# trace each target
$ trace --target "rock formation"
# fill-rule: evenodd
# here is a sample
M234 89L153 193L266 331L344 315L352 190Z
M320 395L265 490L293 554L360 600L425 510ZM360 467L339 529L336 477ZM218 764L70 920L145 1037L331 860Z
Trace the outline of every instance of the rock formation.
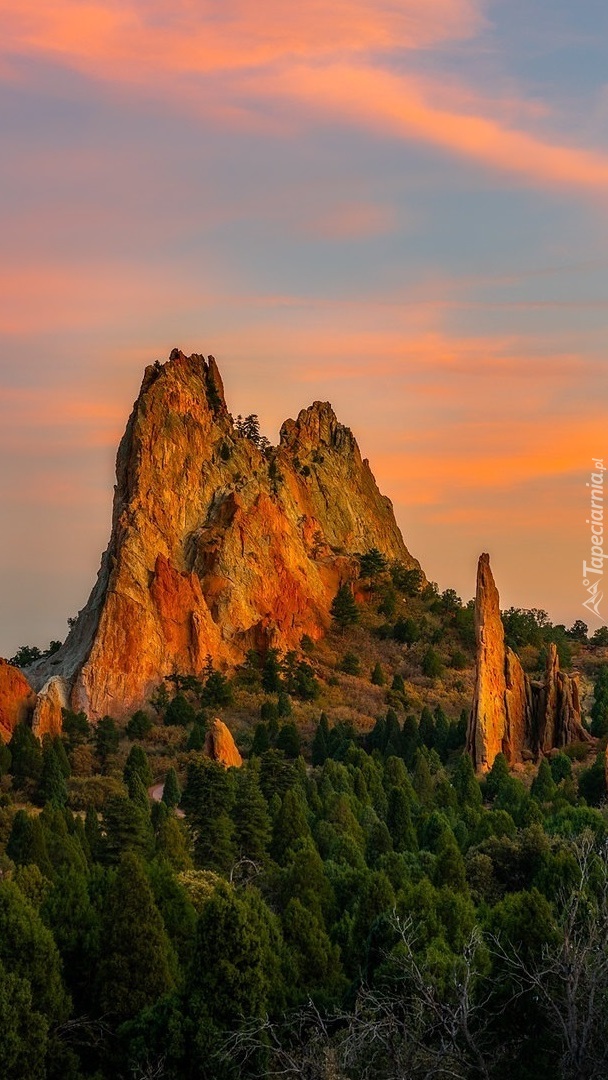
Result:
M36 694L21 671L4 660L0 658L0 739L6 743L10 740L13 730L19 723L29 720L32 714L36 700Z
M35 735L40 739L47 734L54 736L61 734L62 728L62 710L69 707L68 687L66 681L60 676L53 676L45 684L37 696L32 719L32 729Z
M210 727L206 734L204 751L210 758L226 767L240 767L243 763L242 758L229 729L220 719L216 718L212 722Z
M419 566L406 549L389 500L382 496L350 430L338 423L330 404L317 402L282 426L278 448L265 448L229 415L215 359L173 351L168 363L149 366L119 449L111 537L93 590L61 650L33 665L28 674L39 689L55 674L67 679L71 706L95 719L107 713L118 717L144 704L162 677L173 672L198 675L208 654L222 668L240 662L248 649L273 645L283 649L297 647L304 633L316 640L330 623L329 606L340 582L356 577L356 554L374 547L410 568Z
M475 609L476 653L476 676L473 702L467 736L467 748L477 769L484 772L490 769L497 754L503 752L510 764L539 756L577 740L590 741L591 737L582 724L577 676L560 672L556 645L549 645L544 682L532 682L525 673L518 657L505 643L503 626L500 614L499 596L490 567L489 556L482 553L478 566Z

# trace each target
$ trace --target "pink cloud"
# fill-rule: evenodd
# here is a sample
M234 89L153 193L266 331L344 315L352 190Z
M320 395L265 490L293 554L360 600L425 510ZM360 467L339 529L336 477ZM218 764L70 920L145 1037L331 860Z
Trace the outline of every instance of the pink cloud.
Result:
M248 0L144 4L66 0L45 8L33 0L0 0L0 13L4 18L3 54L40 57L62 63L106 84L113 91L120 85L179 107L220 116L250 129L261 122L254 103L261 99L283 111L289 105L291 129L308 115L317 123L331 116L357 126L432 145L455 156L544 187L582 188L603 194L608 180L608 152L581 147L529 129L542 123L548 109L542 102L513 95L512 86L492 94L436 78L396 74L392 62L408 50L471 39L483 26L483 5L473 0L404 0L399 4L369 0L346 0L330 5L319 0L301 6L270 0L262 8Z

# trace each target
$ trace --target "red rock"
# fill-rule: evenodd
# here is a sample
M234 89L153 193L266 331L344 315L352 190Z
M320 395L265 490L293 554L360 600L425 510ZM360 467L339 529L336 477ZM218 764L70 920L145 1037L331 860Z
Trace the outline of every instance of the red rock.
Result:
M168 364L149 366L119 449L111 535L94 590L60 651L33 666L30 675L39 689L55 673L69 681L71 706L95 719L107 713L119 718L144 704L165 674L200 674L209 653L216 667L224 670L242 661L248 649L274 645L283 650L297 648L304 633L318 639L330 624L329 607L340 583L357 575L356 554L374 546L408 567L420 567L406 549L389 500L382 496L350 430L339 423L329 404L317 402L283 425L279 446L269 456L237 430L226 407L222 382L214 359L173 351Z
M515 653L505 645L499 598L490 567L488 554L481 554L478 567L475 612L476 642L476 677L473 702L467 735L467 747L477 770L484 771L490 769L497 754L503 751L510 765L532 760L577 740L591 741L591 737L582 724L577 676L560 672L557 648L553 643L549 645L545 676L542 684L531 683Z
M32 720L32 730L41 740L44 735L56 736L61 734L63 725L63 717L62 710L69 707L69 693L67 684L61 676L52 676L43 687L37 697Z
M497 754L502 752L506 733L506 709L505 704L506 680L506 653L504 639L504 630L500 614L499 596L490 567L488 554L482 554L478 564L475 612L476 654L476 677L473 704L467 738L467 748L472 756L476 769L484 771L490 769Z
M31 716L37 696L26 678L20 670L4 660L0 658L0 737L5 743L10 740L13 730L19 723L28 721Z
M229 729L220 719L216 718L212 721L209 729L206 734L204 752L213 760L227 767L241 767L243 761Z

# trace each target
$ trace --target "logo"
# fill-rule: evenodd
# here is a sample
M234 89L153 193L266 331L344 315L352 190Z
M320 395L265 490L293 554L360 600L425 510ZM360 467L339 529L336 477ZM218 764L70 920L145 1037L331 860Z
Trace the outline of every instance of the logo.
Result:
M606 468L602 459L593 459L593 471L586 486L590 489L590 518L586 520L586 524L591 526L590 533L590 561L583 560L583 586L588 596L583 602L583 607L594 614L600 619L604 619L599 607L604 595L601 589L603 583L602 579L604 574L604 561L608 556L603 550L604 536L603 530L604 512L604 472Z

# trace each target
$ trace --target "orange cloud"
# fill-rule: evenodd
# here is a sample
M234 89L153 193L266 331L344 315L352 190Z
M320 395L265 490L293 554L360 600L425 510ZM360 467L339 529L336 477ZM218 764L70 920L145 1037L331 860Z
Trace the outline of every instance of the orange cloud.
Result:
M0 0L0 12L4 19L3 37L4 51L55 56L80 70L105 78L111 73L123 81L143 81L164 74L206 74L268 65L288 58L428 47L447 40L464 40L482 24L481 3L476 0L402 0L398 5L384 0L338 0L330 5L323 0L312 0L302 5L286 4L281 0L266 0L262 8L249 0L208 0L196 3L186 0L156 4L128 2L64 0L45 9L35 0Z
M404 0L399 4L369 0L342 0L334 5L317 0L301 5L285 4L283 0L267 0L263 7L246 0L142 4L100 0L96 3L67 0L44 8L35 0L0 0L4 54L40 57L62 63L111 86L138 87L141 92L198 112L218 110L224 118L252 127L257 124L255 102L261 99L279 106L286 103L313 114L316 121L332 116L356 125L433 145L453 155L537 184L604 191L608 180L608 154L557 141L521 128L520 121L540 123L547 111L542 102L514 100L510 85L502 98L451 84L446 87L444 77L424 78L394 74L393 60L402 58L403 51L471 38L483 26L482 3L475 0Z

